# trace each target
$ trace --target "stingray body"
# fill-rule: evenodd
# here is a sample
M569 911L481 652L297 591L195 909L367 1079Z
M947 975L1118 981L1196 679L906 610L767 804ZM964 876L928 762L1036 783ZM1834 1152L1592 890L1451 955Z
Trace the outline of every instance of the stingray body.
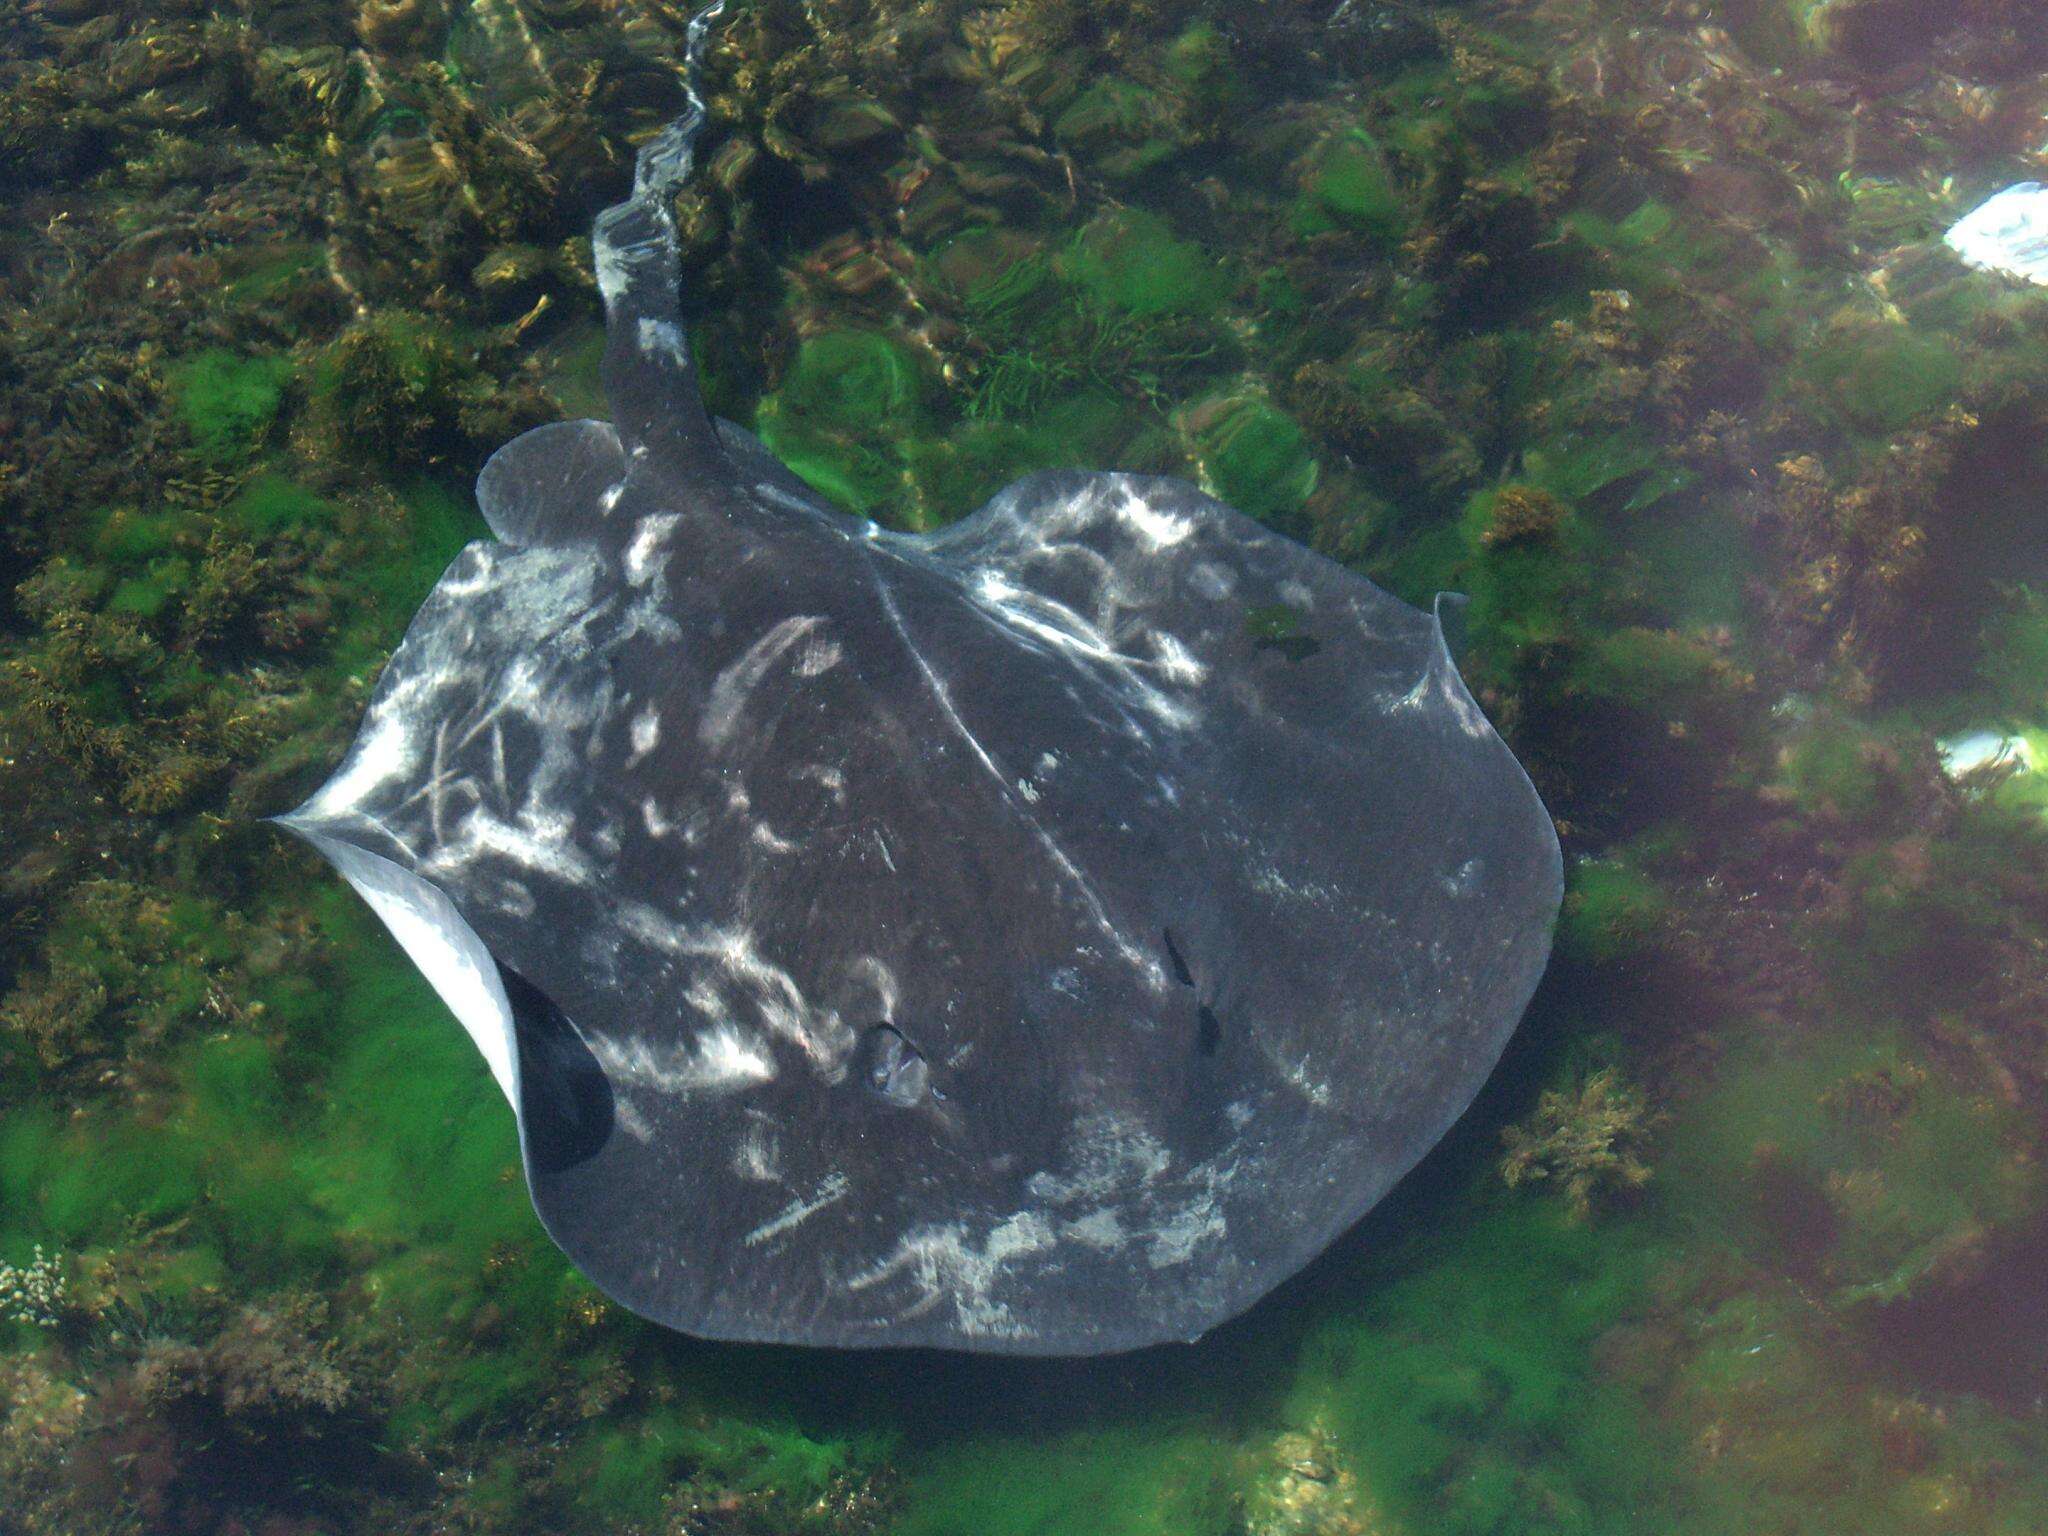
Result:
M371 902L477 1040L516 1112L533 1203L559 1245L613 1298L677 1330L729 1339L1087 1354L1194 1336L1248 1306L1367 1210L1444 1133L1488 1074L1544 967L1561 888L1557 841L1533 788L1460 683L1437 621L1175 480L1076 471L1035 475L938 535L895 536L831 511L746 434L703 413L679 329L666 192L688 166L697 111L643 155L635 196L602 217L596 242L610 320L607 385L614 418L532 431L493 457L477 490L495 538L464 550L412 621L340 771L284 824L316 844Z

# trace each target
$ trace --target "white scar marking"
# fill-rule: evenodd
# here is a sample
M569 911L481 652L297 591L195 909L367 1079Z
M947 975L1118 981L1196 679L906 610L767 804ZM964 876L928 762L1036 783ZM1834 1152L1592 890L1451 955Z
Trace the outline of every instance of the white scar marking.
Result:
M903 1321L951 1301L959 1330L970 1335L1018 1338L1031 1336L1032 1330L1014 1317L1008 1305L994 1300L991 1294L1010 1261L1052 1247L1057 1240L1049 1224L1035 1212L1019 1211L991 1229L978 1247L970 1243L964 1224L919 1228L903 1236L890 1256L846 1284L849 1290L860 1291L905 1272L921 1295L897 1317Z
M713 961L710 972L701 972L687 999L704 1014L718 1017L730 1013L716 987L720 977L739 994L739 1001L750 1005L757 1019L771 1033L796 1045L829 1081L843 1075L845 1057L852 1047L855 1032L833 1010L812 1008L789 972L768 960L755 945L752 934L742 928L683 927L639 902L622 902L617 913L620 926L632 937L662 952Z
M1187 518L1159 511L1151 507L1126 487L1124 499L1117 510L1125 524L1143 537L1153 549L1174 546L1186 539L1192 531L1192 522Z
M843 1198L851 1185L845 1174L835 1171L824 1179L810 1198L794 1200L776 1216L747 1234L742 1240L744 1246L755 1246L795 1227L813 1215Z
M798 674L805 677L814 677L822 674L838 664L843 658L843 650L837 642L828 639L807 645L799 656L796 666Z
M1151 635L1162 671L1175 682L1191 685L1201 683L1207 675L1207 670L1175 636L1158 630Z
M596 1036L591 1048L605 1068L626 1084L653 1087L672 1094L699 1091L725 1092L774 1079L777 1070L764 1047L731 1024L721 1024L697 1034L693 1048L673 1046L657 1048L641 1040L623 1043Z
M630 768L652 752L659 741L660 723L656 707L650 704L647 708L634 718L630 727L631 753L625 765Z
M629 583L637 587L645 584L655 572L656 555L680 521L680 515L673 513L648 514L639 520L634 537L625 553L624 564Z
M493 784L501 803L507 803L510 799L502 726L500 722L494 719L490 723L491 737Z
M751 645L744 654L721 671L713 683L699 734L707 746L717 747L732 733L748 697L777 660L795 643L825 621L820 615L796 615L778 622Z
M416 690L409 678L374 710L343 770L321 787L305 808L310 815L319 816L356 808L356 803L375 787L411 769L416 752L404 723L401 702Z
M1164 970L1130 943L1115 926L1088 879L1013 792L1010 781L962 719L947 688L908 633L890 587L877 574L876 589L889 620L951 725L1000 789L1005 800L1015 808L1046 851L1077 888L1095 924L1111 939L1126 962L1146 970L1155 988L1164 987Z
M771 1127L757 1123L749 1126L742 1140L735 1158L734 1171L742 1177L757 1182L772 1182L780 1179L780 1141Z
M1099 628L1067 605L1017 585L999 571L985 566L976 572L974 594L1007 625L1064 652L1114 671L1128 694L1162 723L1178 730L1190 727L1196 718L1192 710L1138 675L1141 669L1157 668L1168 670L1165 662L1129 656L1113 647Z
M781 836L766 822L757 822L754 827L751 836L756 844L772 852L786 854L798 851L800 844Z
M638 322L638 341L641 351L660 354L678 365L686 366L688 362L687 348L680 327L672 321L643 318Z

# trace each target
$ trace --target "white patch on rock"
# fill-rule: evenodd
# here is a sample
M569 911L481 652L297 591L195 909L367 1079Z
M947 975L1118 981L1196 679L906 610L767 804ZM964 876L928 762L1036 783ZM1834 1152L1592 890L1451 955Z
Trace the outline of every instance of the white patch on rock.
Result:
M2015 737L1988 730L1978 730L1943 738L1935 744L1943 773L1953 781L1982 768L2011 766L2016 772L2029 772L2033 768L2031 747L2024 737Z
M2038 284L2048 284L2048 188L2030 180L2005 189L1978 206L1948 230L1944 241L1968 265Z

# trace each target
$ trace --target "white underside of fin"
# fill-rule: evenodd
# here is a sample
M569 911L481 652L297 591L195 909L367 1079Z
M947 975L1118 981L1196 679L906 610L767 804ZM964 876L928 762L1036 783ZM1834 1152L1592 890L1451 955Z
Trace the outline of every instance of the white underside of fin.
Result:
M513 1016L496 963L487 948L441 890L390 861L286 818L284 824L313 844L361 895L471 1037L516 1113Z

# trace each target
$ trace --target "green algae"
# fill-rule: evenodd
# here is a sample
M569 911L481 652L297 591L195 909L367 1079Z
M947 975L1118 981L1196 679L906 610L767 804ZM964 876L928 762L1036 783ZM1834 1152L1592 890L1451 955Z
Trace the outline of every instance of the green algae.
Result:
M1217 303L1229 285L1207 253L1196 243L1177 239L1161 217L1139 210L1121 210L1096 218L1077 232L1060 268L1086 300L1104 308L1138 317L1205 311Z
M1598 962L1610 962L1641 951L1653 940L1669 912L1669 904L1651 875L1620 858L1595 861L1581 860L1571 867L1557 940L1562 953Z
M184 363L173 376L172 385L179 411L198 454L209 463L229 464L256 452L278 416L292 368L290 358L241 356L222 348L210 348Z
M1228 1460L1219 1456L1214 1426L1102 1426L1049 1440L978 1441L933 1455L914 1473L911 1507L891 1528L891 1536L1053 1536L1084 1529L1102 1536L1227 1536L1232 1528Z
M318 529L333 525L339 509L316 493L279 474L266 473L251 481L228 507L228 513L252 534L261 537L273 536L290 529Z
M1381 244L1394 244L1406 230L1408 221L1404 199L1378 142L1363 130L1354 129L1332 135L1317 148L1303 177L1301 195L1292 215L1294 231L1304 236L1340 229L1356 231Z
M1888 1300L1906 1293L1996 1227L2021 1220L2040 1206L2039 1174L2015 1153L2013 1111L1895 1035L1879 1031L1790 1042L1753 1034L1729 1058L1709 1090L1710 1100L1672 1132L1668 1160L1689 1201L1723 1206L1746 1199L1781 1209L1785 1224L1757 1240L1786 1244L1794 1261L1828 1285L1841 1305Z
M919 364L906 347L877 331L833 331L805 340L777 389L761 401L752 425L755 431L775 455L828 499L851 513L871 514L902 495L906 470L898 443L916 430L922 413L924 385Z
M1252 517L1271 518L1297 511L1316 487L1320 471L1304 431L1286 412L1258 396L1228 396L1197 403L1182 414L1181 429L1191 438L1206 481L1218 496Z
M1850 431L1875 437L1886 437L1956 401L1962 378L1962 362L1953 343L1941 336L1921 334L1899 325L1847 325L1833 330L1808 352L1800 370L1801 383L1813 393L1815 410Z
M1654 1458L1655 1452L1622 1428L1640 1421L1640 1407L1626 1388L1602 1382L1592 1367L1592 1346L1638 1306L1657 1253L1639 1229L1588 1227L1540 1206L1521 1204L1487 1213L1446 1239L1415 1246L1409 1264L1369 1292L1355 1313L1323 1322L1304 1340L1298 1377L1282 1409L1287 1422L1324 1431L1404 1529L1448 1533L1516 1531L1616 1532L1668 1530L1675 1499Z

